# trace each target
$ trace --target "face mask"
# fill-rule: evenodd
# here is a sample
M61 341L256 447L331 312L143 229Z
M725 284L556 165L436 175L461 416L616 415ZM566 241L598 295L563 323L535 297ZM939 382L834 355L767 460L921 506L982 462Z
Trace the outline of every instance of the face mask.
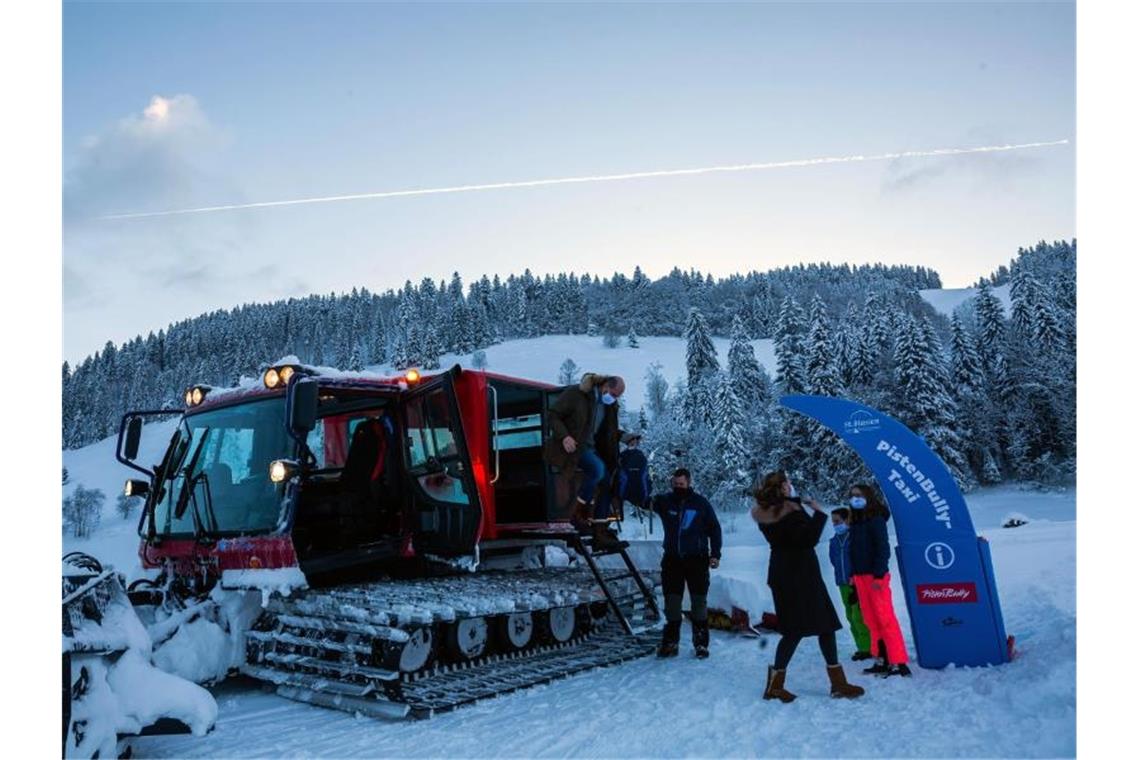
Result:
M860 496L850 497L850 504L853 509L861 510L865 508L866 504L866 499Z
M608 392L602 394L601 399L602 403L607 406L615 403L616 399L613 395Z
M675 486L673 488L673 493L679 496L683 496L688 493L689 489L687 487Z
M846 533L849 527L844 523L840 523L833 526L835 535L842 535Z

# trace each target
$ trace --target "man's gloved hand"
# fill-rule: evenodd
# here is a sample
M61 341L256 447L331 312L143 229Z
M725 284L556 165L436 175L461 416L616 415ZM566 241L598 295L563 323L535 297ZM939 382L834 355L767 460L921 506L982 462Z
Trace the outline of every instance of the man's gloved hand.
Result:
M709 564L710 568L715 569L719 567L720 561L720 557L710 557Z

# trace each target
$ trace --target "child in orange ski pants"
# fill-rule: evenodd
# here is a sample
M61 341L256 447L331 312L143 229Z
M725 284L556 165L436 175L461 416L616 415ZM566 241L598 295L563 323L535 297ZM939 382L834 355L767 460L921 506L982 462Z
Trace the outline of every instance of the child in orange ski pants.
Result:
M872 644L872 653L881 656L885 653L877 651L880 640L886 648L885 656L889 665L908 663L908 657L900 627L894 611L890 585L890 575L888 571L880 580L869 574L852 576L852 581L855 587L863 619L869 631Z

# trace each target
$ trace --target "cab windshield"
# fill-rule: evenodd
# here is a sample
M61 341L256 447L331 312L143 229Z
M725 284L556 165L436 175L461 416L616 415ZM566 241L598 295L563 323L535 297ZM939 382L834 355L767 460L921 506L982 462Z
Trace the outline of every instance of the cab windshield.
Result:
M292 457L295 447L284 427L284 398L279 397L227 407L184 417L160 467L154 506L155 533L160 536L235 535L270 531L277 526L281 506L281 493L268 477L270 463L276 459Z

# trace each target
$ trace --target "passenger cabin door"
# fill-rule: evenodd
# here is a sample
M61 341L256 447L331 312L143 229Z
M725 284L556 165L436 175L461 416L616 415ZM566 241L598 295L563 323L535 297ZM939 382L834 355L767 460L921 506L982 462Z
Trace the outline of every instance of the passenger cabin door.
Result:
M443 555L460 555L473 553L482 517L482 510L476 489L454 388L454 369L429 379L406 394L401 404L405 462L417 550Z
M544 462L546 474L546 501L547 519L552 522L565 521L570 520L574 495L578 489L582 474L578 471L570 473L561 472ZM543 410L542 438L544 442L555 435L551 425L551 407L562 392L574 386L566 386L543 391Z

